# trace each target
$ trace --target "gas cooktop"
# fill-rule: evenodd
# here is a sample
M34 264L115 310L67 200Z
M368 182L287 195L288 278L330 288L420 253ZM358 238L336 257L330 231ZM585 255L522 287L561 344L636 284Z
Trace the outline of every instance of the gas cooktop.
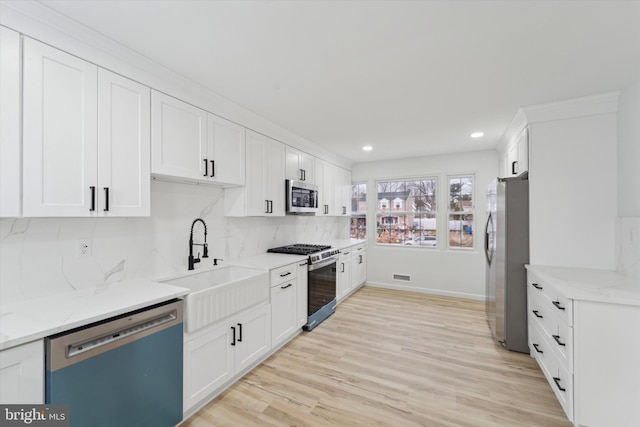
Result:
M325 250L331 248L331 246L327 245L299 244L290 245L269 249L268 248L267 252L288 254L303 255L308 255Z

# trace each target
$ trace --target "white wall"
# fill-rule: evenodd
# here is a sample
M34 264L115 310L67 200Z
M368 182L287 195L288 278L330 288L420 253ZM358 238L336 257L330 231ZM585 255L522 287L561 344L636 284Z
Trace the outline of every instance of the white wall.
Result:
M332 217L224 218L224 191L220 188L156 181L152 181L151 218L49 218L0 219L0 226L0 298L3 304L16 301L134 278L156 279L187 270L189 232L193 219L200 217L207 223L210 258L196 265L196 269L211 264L214 257L229 260L234 258L264 253L268 248L295 242L321 243L338 238L348 238L348 218ZM83 259L76 258L76 239L90 239L93 256ZM195 241L201 241L203 231L199 223L195 229Z
M617 249L618 270L624 274L640 279L640 123L640 77L636 82L622 90L619 98L618 111L618 177L618 207L619 223L617 229Z
M498 175L499 166L497 150L424 157L380 162L356 163L352 169L352 181L368 181L368 220L367 284L468 298L484 299L485 291L485 261L483 247L483 233L486 216L485 189L488 183ZM375 180L438 175L439 189L438 201L441 206L446 206L447 193L446 176L451 174L474 173L476 178L475 195L475 248L471 250L446 250L446 242L441 238L438 248L421 248L378 246L375 242L375 221L371 224L371 218L375 218ZM411 275L412 279L411 283L393 281L393 273ZM441 215L439 219L439 235L446 235L446 218Z

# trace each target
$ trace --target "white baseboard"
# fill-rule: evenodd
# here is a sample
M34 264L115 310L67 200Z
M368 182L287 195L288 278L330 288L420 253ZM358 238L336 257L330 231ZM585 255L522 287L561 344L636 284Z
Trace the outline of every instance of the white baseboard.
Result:
M437 289L419 287L402 285L385 283L367 281L364 285L375 287L400 290L414 292L430 294L465 299L484 301L486 300L485 295L471 294L458 292L448 291Z

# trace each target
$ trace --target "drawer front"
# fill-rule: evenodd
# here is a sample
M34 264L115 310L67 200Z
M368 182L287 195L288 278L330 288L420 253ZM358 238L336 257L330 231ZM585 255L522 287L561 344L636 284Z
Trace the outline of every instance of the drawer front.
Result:
M532 319L533 315L529 315L529 342L531 354L536 360L546 378L569 420L573 420L573 377L566 368L558 353L555 349L556 346L555 341L552 342L546 332L539 328L537 322Z
M352 247L351 246L351 250L353 254L359 254L365 251L365 246L364 244L360 244Z
M293 279L297 277L297 263L295 263L274 269L270 271L270 286L272 287Z
M348 260L351 258L351 255L353 251L353 247L349 247L341 250L340 249L339 258L341 261Z
M536 276L534 273L529 272L527 277L528 289L539 296L549 301L560 318L569 326L573 326L572 301L568 299L565 295L552 285Z
M566 324L558 314L556 308L544 296L529 290L528 297L528 308L529 324L535 324L543 332L546 338L551 345L558 358L563 365L569 372L573 373L573 329Z

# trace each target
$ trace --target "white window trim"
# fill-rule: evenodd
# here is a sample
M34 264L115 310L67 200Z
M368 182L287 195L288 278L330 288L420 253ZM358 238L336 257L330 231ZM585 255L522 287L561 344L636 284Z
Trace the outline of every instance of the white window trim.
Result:
M446 206L446 220L444 224L446 232L446 239L447 241L446 246L448 250L457 251L475 251L477 243L476 240L476 225L477 211L476 213L477 179L475 173L469 172L471 173L463 173L447 174L445 182L446 192L446 200L444 205ZM460 212L451 211L449 206L450 196L450 180L457 178L466 178L471 176L473 185L472 194L472 199L473 203L471 211L463 212L465 213L473 215L472 229L473 241L473 245L469 247L451 246L449 237L450 215L460 214Z

